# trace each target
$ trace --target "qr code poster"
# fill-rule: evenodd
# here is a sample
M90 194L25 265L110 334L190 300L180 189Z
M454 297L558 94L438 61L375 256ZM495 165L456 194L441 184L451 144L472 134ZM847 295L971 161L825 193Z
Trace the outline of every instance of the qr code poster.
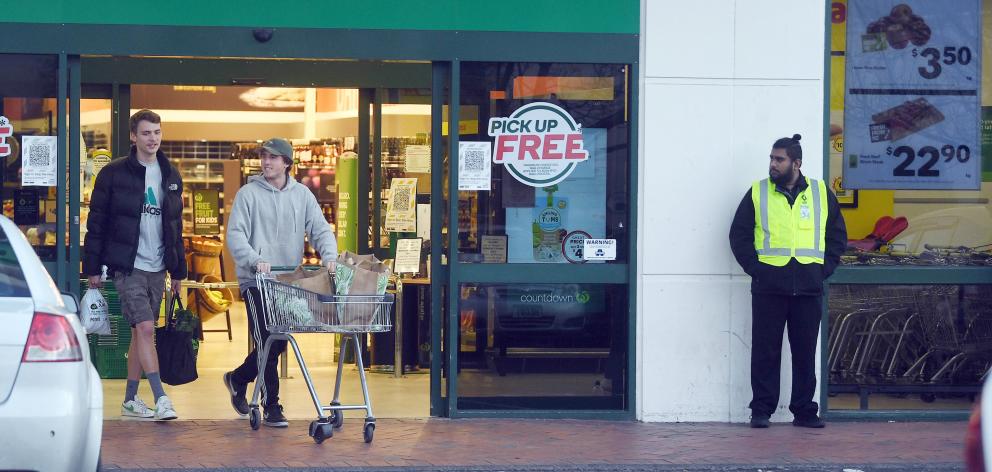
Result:
M57 183L57 136L23 136L21 150L22 174L22 186L32 186L55 187Z
M462 191L491 191L491 154L492 150L490 142L459 142L458 189Z
M416 232L416 200L417 178L394 178L391 182L388 205L386 215L385 228L387 232Z

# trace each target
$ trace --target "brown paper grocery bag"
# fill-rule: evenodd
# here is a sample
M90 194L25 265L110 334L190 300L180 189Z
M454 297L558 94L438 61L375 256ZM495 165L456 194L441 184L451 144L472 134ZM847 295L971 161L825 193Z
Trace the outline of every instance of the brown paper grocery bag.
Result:
M333 295L335 291L333 279L331 273L325 268L321 268L314 270L306 270L301 266L292 272L277 275L276 279L283 283L287 283L305 290L323 295Z
M390 269L372 255L359 255L346 251L337 257L337 267L335 277L337 285L336 293L340 295L384 295L390 273Z
M314 271L308 271L306 277L297 280L291 283L300 288L323 295L334 295L334 283L330 272L325 267Z
M307 276L304 268L302 266L298 266L293 272L288 272L277 274L275 276L276 280L280 282L289 284L290 283L303 278Z

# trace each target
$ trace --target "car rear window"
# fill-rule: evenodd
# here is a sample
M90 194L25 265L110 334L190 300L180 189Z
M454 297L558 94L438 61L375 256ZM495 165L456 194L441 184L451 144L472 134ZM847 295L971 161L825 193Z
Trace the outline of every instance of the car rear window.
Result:
M30 297L30 292L24 274L7 234L1 227L0 230L0 297Z

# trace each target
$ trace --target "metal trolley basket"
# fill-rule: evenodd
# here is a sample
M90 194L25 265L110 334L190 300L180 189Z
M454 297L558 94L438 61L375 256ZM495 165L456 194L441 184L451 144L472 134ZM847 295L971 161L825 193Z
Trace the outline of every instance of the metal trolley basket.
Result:
M309 424L309 434L318 444L333 436L333 428L340 428L343 423L343 410L365 410L366 414L363 430L364 441L368 443L372 442L375 426L375 418L372 411L361 354L358 350L359 342L358 334L365 333L385 332L391 329L390 313L394 300L394 295L323 295L280 282L271 273L256 275L256 282L262 298L265 325L270 334L258 354L258 375L250 404L249 421L252 429L257 431L261 422L259 403L261 388L264 383L264 364L273 341L284 340L291 345L312 398L318 418ZM327 405L321 403L293 333L333 333L352 337L352 343L342 343L338 358L338 365L332 402ZM362 405L341 405L339 400L346 344L353 346L364 400ZM294 269L277 267L275 271L290 270Z

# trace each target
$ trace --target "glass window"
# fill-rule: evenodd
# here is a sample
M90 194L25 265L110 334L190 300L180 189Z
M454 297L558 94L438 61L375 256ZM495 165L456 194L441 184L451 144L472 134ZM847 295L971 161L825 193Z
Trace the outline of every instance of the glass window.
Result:
M56 230L57 202L55 185L23 185L24 173L24 145L29 144L30 154L28 164L35 166L50 166L56 170L58 121L57 96L58 61L56 56L18 55L0 54L0 61L6 70L18 72L0 76L0 115L6 118L0 125L0 175L3 185L0 195L3 205L3 214L14 221L43 260L53 262L56 258Z
M992 358L992 285L833 285L829 293L829 409L967 409L979 391Z
M19 262L6 232L0 229L0 297L30 297L30 292Z
M394 258L394 242L397 238L421 238L426 242L430 237L431 151L431 89L384 89L379 96L382 102L380 159L377 163L381 166L379 188L381 204L378 225L378 246L374 238L375 234L370 231L370 247L384 250L379 252L385 258ZM395 184L398 205L392 214L390 208ZM374 208L370 208L370 216L375 214ZM405 209L413 209L413 213L401 211ZM370 166L376 166L376 162L370 160ZM374 172L370 169L370 179Z
M463 410L484 409L623 409L625 405L627 326L626 310L608 308L627 306L627 288L621 285L571 284L462 284L459 288L458 408Z
M617 239L617 262L625 262L629 192L628 188L629 132L627 66L607 64L464 63L461 72L461 90L459 186L459 255L461 262L496 263L584 263L581 250L584 238Z
M194 245L206 238L223 241L226 218L238 190L250 176L260 173L259 149L262 141L271 137L283 137L293 144L294 162L290 175L313 193L327 221L336 233L341 250L355 250L358 242L357 207L355 201L360 173L357 166L358 90L331 88L227 86L201 85L133 85L131 89L132 112L145 107L161 114L163 135L161 148L181 173L185 185L183 231ZM200 276L217 272L217 267L207 264L199 266L193 258L192 272ZM319 254L307 243L303 263L317 265L320 261ZM229 257L225 257L224 277L233 277L234 269ZM196 198L201 198L199 214L194 214Z
M922 168L938 162L938 151L924 151L928 142L941 152L938 167L982 159L980 190L907 190L846 188L844 184L852 179L844 173L852 168L851 155L845 153L845 134L853 124L845 122L845 111L861 105L848 103L845 97L848 52L866 47L863 42L881 26L902 29L905 23L914 43L907 45L894 37L902 33L889 33L885 42L896 41L872 57L888 58L890 65L917 56L921 72L928 64L921 54L932 48L948 46L937 41L951 41L947 32L934 25L950 21L973 21L970 17L938 19L922 4L907 16L900 16L906 9L889 11L886 5L881 13L871 12L874 21L854 19L858 13L843 0L833 3L830 81L830 182L839 199L851 240L864 240L842 262L847 264L926 265L960 266L986 262L992 259L992 211L989 204L992 191L992 74L982 73L980 93L981 144L964 152L963 145L941 141L947 128L958 123L956 104L969 99L952 98L928 91L917 95L873 98L872 121L889 123L883 112L886 107L904 114L900 119L916 120L910 130L895 128L891 135L876 137L887 143L871 149L881 150L878 159L907 163L910 155L902 151L916 146L916 156L909 167L890 171L899 173L932 172ZM992 2L984 0L982 10L983 54L992 49ZM862 45L847 45L847 38L851 28L860 27L865 21L869 23L862 35ZM953 72L951 61L943 64L947 76ZM929 40L931 27L935 28L933 40ZM928 105L913 108L913 102ZM950 87L944 83L932 88ZM920 37L915 31L926 31ZM991 61L982 59L983 66Z
M82 143L85 149L80 171L82 185L80 187L80 245L85 241L89 208L89 203L96 177L100 170L113 159L112 150L113 141L112 110L112 101L108 99L80 99L80 120L82 139Z

